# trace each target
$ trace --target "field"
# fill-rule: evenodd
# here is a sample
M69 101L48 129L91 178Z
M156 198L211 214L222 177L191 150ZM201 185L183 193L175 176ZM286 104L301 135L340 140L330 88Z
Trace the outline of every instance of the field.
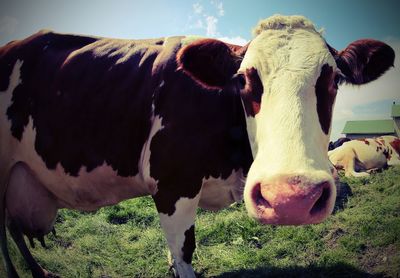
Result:
M400 166L374 174L370 178L358 179L341 178L343 185L342 196L337 202L335 213L323 224L299 227L287 227L261 226L248 218L243 204L237 204L214 214L199 209L196 225L197 246L193 264L200 277L396 277L400 277ZM60 210L56 224L57 236L49 235L46 239L47 249L42 248L37 241L33 254L45 268L64 277L170 277L167 261L167 251L166 242L159 226L158 217L151 199L147 197L126 201L116 206L104 208L94 213L82 213L65 210ZM9 239L10 251L15 265L22 277L31 277L13 242ZM0 265L0 277L4 277L4 267Z

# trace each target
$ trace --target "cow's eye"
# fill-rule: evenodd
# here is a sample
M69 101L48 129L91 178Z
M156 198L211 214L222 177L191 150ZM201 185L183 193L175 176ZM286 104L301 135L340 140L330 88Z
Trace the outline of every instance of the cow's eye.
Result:
M232 79L235 80L240 87L240 89L243 89L245 87L246 83L246 79L244 74L242 73L238 73L234 75Z
M239 83L242 88L244 88L245 85L246 87L246 76L245 78L244 74L239 74Z
M341 78L342 77L338 74L336 74L334 79L334 83L337 85L339 85Z
M340 85L344 80L344 75L339 71L337 72L336 73L334 79L335 86L337 89L338 85Z
M246 80L245 75L240 73L239 75L238 73L238 81L240 85L241 89L242 89L244 88L246 84Z

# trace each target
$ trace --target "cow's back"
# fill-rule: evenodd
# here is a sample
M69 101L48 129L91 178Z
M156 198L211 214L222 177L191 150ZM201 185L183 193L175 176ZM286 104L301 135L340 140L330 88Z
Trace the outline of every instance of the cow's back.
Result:
M14 62L21 61L20 76L21 83L15 88L12 103L5 111L11 122L11 132L16 139L21 140L25 129L31 118L37 133L35 144L36 150L49 168L54 168L60 162L67 174L76 175L82 166L86 166L89 171L105 162L113 167L120 174L125 176L137 174L137 164L143 144L149 132L152 94L151 93L151 70L159 49L143 42L79 37L47 33L38 35L29 41L15 46L5 58ZM1 64L5 64L2 59Z
M151 192L138 186L132 190L132 182L137 183L142 181L131 177L138 177L142 151L151 129L153 95L159 80L158 75L165 60L174 59L173 49L166 49L163 40L118 40L57 34L49 32L40 32L24 40L12 42L0 49L0 126L0 153L3 177L18 160L27 163L51 191L58 196L68 196L72 200L65 200L67 204L73 202L80 203L84 208L85 198L94 198L90 202L97 202L94 192L103 197L98 206L118 202L119 200ZM109 201L103 195L110 195Z

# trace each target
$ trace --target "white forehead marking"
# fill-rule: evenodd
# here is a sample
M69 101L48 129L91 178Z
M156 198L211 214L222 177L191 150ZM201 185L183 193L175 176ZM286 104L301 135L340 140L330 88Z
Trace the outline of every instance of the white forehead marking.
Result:
M267 84L268 78L273 78L280 72L288 72L305 76L318 76L322 65L327 63L336 68L334 60L327 47L325 42L320 33L315 28L311 21L301 16L285 16L277 15L263 20L255 27L253 32L256 37L250 44L240 68L243 71L247 68L253 67L257 69L264 86Z
M270 30L274 29L277 30L299 28L304 29L308 29L314 31L316 30L312 22L306 18L302 16L284 16L279 14L270 17L266 19L259 21L258 25L253 29L253 35L256 36L262 32L266 30Z

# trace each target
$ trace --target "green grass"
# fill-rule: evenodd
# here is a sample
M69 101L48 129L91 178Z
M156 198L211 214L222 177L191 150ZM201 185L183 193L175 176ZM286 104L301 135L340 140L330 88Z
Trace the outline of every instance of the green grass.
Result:
M193 264L200 277L281 277L400 277L400 166L373 175L369 178L359 179L341 177L342 181L350 186L352 194L340 209L322 224L298 227L261 226L248 217L243 204L237 204L216 213L199 210L196 225L197 248L195 252ZM31 252L45 268L64 277L170 277L167 261L167 246L158 222L158 217L151 198L145 197L123 202L116 206L104 208L95 213L83 213L67 210L60 210L56 225L57 236L49 235L46 240L48 248L44 249L38 244ZM22 277L31 277L13 242L9 240L10 251L17 269ZM0 278L5 269L0 266Z

